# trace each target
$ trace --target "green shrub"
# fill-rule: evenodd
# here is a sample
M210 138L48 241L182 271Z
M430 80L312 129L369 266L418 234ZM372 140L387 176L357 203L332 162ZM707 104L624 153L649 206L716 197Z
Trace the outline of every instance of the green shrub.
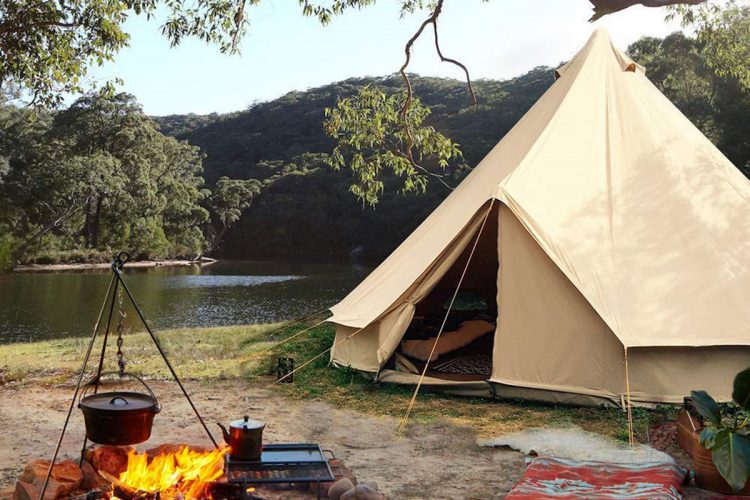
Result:
M14 264L13 259L13 252L15 245L15 238L9 234L0 235L0 271L6 271L12 269Z

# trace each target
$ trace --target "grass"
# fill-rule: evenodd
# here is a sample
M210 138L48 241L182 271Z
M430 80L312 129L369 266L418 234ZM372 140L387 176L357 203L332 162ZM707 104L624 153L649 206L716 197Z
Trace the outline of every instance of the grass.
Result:
M316 328L291 341L276 346L277 342L302 330L302 326L278 329L282 325L258 325L192 329L177 329L158 332L160 342L181 378L199 380L241 379L264 386L273 381L274 363L278 356L291 356L298 366L331 346L335 328L327 325ZM585 429L623 440L627 439L626 416L622 411L612 408L585 408L491 401L487 399L456 397L422 391L412 414L416 423L429 423L444 420L475 429L481 436L490 436L531 427L577 425ZM412 388L390 384L374 383L355 371L328 367L328 356L324 355L294 375L294 383L273 385L274 390L287 397L299 400L321 400L336 406L375 416L402 417L412 393ZM0 346L0 374L5 381L20 384L69 384L78 372L89 339L75 338L4 345ZM123 348L129 371L152 378L169 378L169 372L144 331L126 335ZM649 424L671 410L650 410L634 409L635 433L640 440L646 440ZM107 357L108 366L114 367L114 339L110 339ZM102 345L98 342L92 356L97 359Z

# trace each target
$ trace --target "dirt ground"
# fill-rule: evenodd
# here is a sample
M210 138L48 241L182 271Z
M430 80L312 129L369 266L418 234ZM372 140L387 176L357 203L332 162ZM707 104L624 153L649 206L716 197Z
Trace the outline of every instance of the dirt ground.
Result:
M402 437L396 434L397 419L363 415L317 401L301 402L293 401L238 380L216 382L188 382L187 387L215 438L220 441L221 435L216 422L228 423L245 415L267 422L264 438L266 442L315 442L330 450L350 467L361 481L375 481L390 499L456 499L479 500L502 498L522 475L524 468L524 455L515 451L478 447L474 431L447 422L424 425L410 425ZM71 387L13 386L0 386L0 498L7 498L23 466L33 458L50 458L72 396ZM164 409L155 419L151 440L137 447L142 450L164 443L211 444L175 384L167 382L151 382L152 387ZM75 409L62 449L62 458L78 458L84 433L83 420L79 410ZM309 493L261 490L258 494L269 500L315 498ZM693 499L721 498L690 486L684 497ZM677 458L680 465L690 467L689 457L674 446L668 452Z
M267 442L315 442L332 451L350 467L361 481L375 481L390 499L489 499L502 498L522 474L525 456L516 452L478 447L472 430L445 423L410 426L402 437L396 435L397 419L365 416L318 402L294 402L239 381L224 381L210 383L190 382L186 385L215 438L220 439L221 434L215 422L228 422L246 415L268 422L263 438ZM52 453L72 395L71 387L51 388L30 385L20 388L0 387L0 492L13 485L24 464L35 458L48 458ZM176 385L168 382L153 382L152 387L163 406L163 411L155 418L152 438L139 448L145 449L163 443L210 444ZM84 433L82 416L76 408L62 450L63 457L73 458L78 456ZM314 498L288 492L259 492L265 498Z

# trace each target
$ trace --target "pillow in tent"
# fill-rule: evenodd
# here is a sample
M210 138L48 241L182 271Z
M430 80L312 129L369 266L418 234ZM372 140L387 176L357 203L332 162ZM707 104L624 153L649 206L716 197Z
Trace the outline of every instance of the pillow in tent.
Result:
M435 343L435 338L420 340L409 340L402 342L401 347L404 354L413 358L424 361L432 361L441 355L454 351L495 330L495 325L489 322L481 320L470 320L462 323L457 331L443 332L438 341L431 359L429 357Z

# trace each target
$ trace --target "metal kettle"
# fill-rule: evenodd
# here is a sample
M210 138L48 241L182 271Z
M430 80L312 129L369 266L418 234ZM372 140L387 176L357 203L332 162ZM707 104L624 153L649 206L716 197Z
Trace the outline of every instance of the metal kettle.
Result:
M229 430L220 423L216 424L222 429L224 440L230 447L230 457L236 460L247 461L255 461L260 460L262 449L262 434L265 427L265 423L252 420L248 416L244 416L242 420L237 420L230 423Z

